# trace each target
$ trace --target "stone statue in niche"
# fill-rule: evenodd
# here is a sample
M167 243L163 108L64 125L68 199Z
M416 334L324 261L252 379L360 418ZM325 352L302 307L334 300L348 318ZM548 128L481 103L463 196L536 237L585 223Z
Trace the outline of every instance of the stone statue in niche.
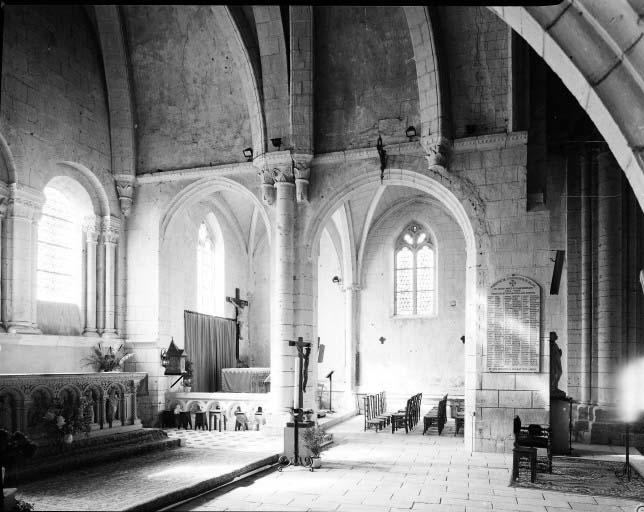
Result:
M566 393L558 388L558 383L562 373L562 362L561 364L562 351L556 343L558 337L555 331L551 331L549 340L550 346L550 394L551 398L566 398Z

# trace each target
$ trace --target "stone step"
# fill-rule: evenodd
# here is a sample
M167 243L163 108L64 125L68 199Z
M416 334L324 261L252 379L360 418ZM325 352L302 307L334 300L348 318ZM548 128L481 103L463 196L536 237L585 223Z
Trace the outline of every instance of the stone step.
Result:
M88 466L95 467L100 464L162 450L178 448L181 443L180 439L168 439L166 432L160 431L162 434L145 432L141 435L131 435L124 434L108 437L113 438L109 443L107 438L99 438L104 442L99 444L90 442L83 444L81 440L78 447L73 446L60 453L43 456L35 457L19 467L12 468L6 480L9 484L14 485L37 480L53 474ZM140 429L144 430L160 430L158 429ZM91 441L90 438L82 441Z

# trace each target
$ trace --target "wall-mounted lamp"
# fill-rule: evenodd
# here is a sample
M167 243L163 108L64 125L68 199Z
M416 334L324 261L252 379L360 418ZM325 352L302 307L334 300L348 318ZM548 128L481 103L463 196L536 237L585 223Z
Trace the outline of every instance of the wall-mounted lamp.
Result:
M416 130L414 126L409 126L406 130L405 134L409 139L410 142L412 142L412 140L417 134Z
M271 139L272 146L279 149L280 148L282 143L282 139L280 138L275 138Z
M386 339L385 337L381 336L379 339L380 343L383 344L384 344L384 343Z
M341 278L340 280L339 276L335 275L334 277L333 275L332 281L334 284L339 285L341 282Z
M460 337L460 339L464 345L465 343L465 335L464 335Z
M376 146L377 151L379 155L380 159L381 167L380 165L381 172L380 179L382 184L384 177L384 170L386 166L387 154L384 148L381 136L379 135Z
M248 162L252 161L253 157L253 149L250 147L243 149L243 154L246 159Z
M186 356L183 349L178 349L174 343L173 337L168 348L161 351L161 363L165 370L165 375L183 375L185 371L185 364Z

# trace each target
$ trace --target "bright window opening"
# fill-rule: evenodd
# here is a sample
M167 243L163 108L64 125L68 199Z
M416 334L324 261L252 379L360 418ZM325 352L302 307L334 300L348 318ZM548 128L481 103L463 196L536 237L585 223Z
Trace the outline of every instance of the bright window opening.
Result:
M199 312L212 315L216 315L215 271L216 267L215 260L215 247L205 222L201 222L198 235L197 260L197 307Z
M428 232L418 224L414 223L407 227L399 237L395 248L395 315L432 315L435 311L435 254Z

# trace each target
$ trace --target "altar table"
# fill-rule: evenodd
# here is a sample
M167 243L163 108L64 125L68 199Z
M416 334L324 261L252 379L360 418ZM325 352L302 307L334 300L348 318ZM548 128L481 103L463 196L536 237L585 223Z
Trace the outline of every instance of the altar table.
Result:
M268 387L264 382L270 374L270 368L265 368L255 367L253 368L225 368L221 370L222 384L222 392L249 393L263 393L268 392Z

